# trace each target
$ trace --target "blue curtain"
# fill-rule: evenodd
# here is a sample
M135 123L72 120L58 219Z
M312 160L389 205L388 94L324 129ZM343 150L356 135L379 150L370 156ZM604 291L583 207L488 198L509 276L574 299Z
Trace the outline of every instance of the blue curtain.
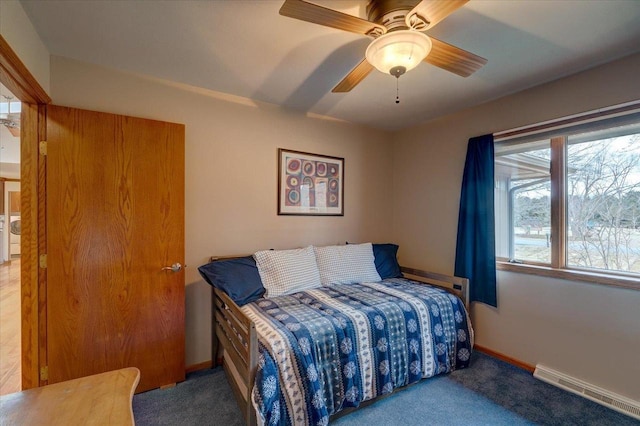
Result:
M460 202L455 267L455 275L468 278L469 282L470 301L479 301L497 308L495 254L494 182L494 145L493 135L484 135L469 140L463 178Z

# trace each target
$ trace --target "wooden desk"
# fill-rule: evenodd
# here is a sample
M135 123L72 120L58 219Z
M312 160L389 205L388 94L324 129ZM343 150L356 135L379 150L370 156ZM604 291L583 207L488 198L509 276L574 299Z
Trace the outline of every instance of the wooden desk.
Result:
M5 425L133 425L132 397L140 377L138 368L126 368L36 388L0 397L0 424Z

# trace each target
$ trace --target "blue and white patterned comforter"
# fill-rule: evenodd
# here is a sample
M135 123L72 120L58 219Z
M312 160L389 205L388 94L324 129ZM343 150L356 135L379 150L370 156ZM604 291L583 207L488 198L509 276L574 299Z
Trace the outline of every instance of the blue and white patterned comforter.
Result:
M391 392L396 388L439 374L468 366L473 343L473 332L463 303L456 297L440 289L405 279L388 279L381 282L330 286L246 304L242 309L255 323L260 347L259 362L252 398L260 422L271 425L327 425L331 415L346 407L356 407L362 402Z

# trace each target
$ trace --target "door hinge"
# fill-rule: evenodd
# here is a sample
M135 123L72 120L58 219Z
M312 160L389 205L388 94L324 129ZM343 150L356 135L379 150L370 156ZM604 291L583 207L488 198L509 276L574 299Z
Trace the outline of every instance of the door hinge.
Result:
M47 154L47 141L40 141L39 146L39 151L40 155L46 156Z
M45 366L40 368L40 381L48 381L48 366Z
M42 269L46 269L47 267L47 254L43 254L39 256L39 267Z

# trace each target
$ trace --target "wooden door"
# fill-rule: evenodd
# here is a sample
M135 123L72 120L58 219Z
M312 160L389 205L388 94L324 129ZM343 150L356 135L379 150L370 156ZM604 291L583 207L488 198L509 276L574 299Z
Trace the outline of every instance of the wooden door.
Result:
M47 229L46 348L49 384L124 367L137 367L142 372L137 392L184 380L184 271L172 272L161 268L176 263L184 264L184 125L49 105L47 109L46 211Z

